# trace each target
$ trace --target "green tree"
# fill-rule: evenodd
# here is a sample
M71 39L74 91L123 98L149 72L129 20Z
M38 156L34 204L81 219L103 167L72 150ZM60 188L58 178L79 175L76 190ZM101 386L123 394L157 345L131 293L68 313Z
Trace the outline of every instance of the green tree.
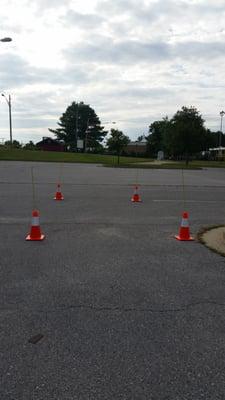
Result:
M145 135L141 135L139 136L138 137L136 141L138 142L142 142L145 138L146 140Z
M225 147L225 134L220 131L214 132L211 131L210 134L211 132L211 142L212 142L210 146L213 147L219 147L220 145L220 135L221 137L221 146L224 147Z
M87 105L82 102L77 103L73 101L70 106L68 106L66 110L59 119L58 126L59 124L59 128L55 129L48 129L56 135L57 139L64 140L65 144L69 146L70 150L77 150L77 139L81 139L84 140L84 152L87 147L95 149L98 145L104 138L107 133L101 125L99 118L91 107Z
M218 147L220 133L214 132L213 132L209 129L205 129L203 140L203 146L202 150L203 150L207 151L209 148ZM224 145L224 138L223 136L225 135L222 135L222 145Z
M123 132L119 130L115 129L111 129L110 134L111 135L108 139L106 144L109 150L118 155L118 163L119 165L120 156L123 149L127 146L130 141L129 137L123 134Z
M23 147L23 149L28 150L35 150L36 149L36 145L32 142L34 141L29 141L29 143L26 143Z
M192 107L182 107L182 109L177 111L176 113L170 121L170 125L168 129L164 138L164 143L167 150L170 154L177 157L180 156L185 157L186 161L186 164L188 164L190 156L195 153L205 150L206 144L206 139L207 135L206 130L204 126L204 121L196 108L191 106Z
M22 147L22 145L18 142L20 141L14 140L12 141L12 145L11 147L11 142L9 141L5 141L4 145L7 147L17 148L18 149Z
M158 152L159 151L161 150L165 151L165 147L164 138L170 127L170 122L167 116L161 120L153 122L149 127L149 135L146 137L147 141L148 153L152 156L156 156Z

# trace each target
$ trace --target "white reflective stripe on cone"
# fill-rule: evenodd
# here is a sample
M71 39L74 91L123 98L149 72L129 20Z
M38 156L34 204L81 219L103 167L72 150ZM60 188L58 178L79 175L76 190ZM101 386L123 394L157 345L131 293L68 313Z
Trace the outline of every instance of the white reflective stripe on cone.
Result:
M186 219L182 218L181 226L184 227L189 227L189 224L188 219L184 218Z
M39 217L32 217L32 226L39 226Z

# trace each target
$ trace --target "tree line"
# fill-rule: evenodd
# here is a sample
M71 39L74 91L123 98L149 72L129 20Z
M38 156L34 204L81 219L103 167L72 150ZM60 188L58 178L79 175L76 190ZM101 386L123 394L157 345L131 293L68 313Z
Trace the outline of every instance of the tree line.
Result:
M203 151L207 152L210 147L216 147L220 144L225 147L225 135L218 131L214 133L205 127L205 123L199 111L194 106L188 107L184 106L177 111L171 119L166 116L160 120L155 121L149 125L148 135L143 135L138 137L137 141L146 140L146 156L156 157L159 150L164 151L166 158L179 159L185 159L187 163L192 156ZM68 151L79 151L77 144L80 140L83 143L82 152L91 151L97 153L102 153L106 149L110 152L118 155L118 161L121 154L130 141L129 137L125 135L122 131L115 129L110 129L110 136L106 139L104 147L102 143L108 133L109 133L102 124L94 109L83 102L73 102L60 117L56 129L49 128L49 131L55 135L56 139L64 142ZM24 149L32 150L36 148L34 143L31 141L23 146ZM22 147L19 142L14 140L12 146L16 148ZM5 145L10 145L10 142L6 142Z
M167 115L161 120L155 121L149 126L149 130L147 135L138 136L137 142L144 138L147 142L147 155L156 157L158 151L163 150L166 156L175 159L185 159L187 163L190 157L203 151L207 151L211 147L217 147L220 143L225 146L225 136L220 131L214 132L204 126L205 122L200 113L194 106L189 107L183 106L180 110L178 110L170 120ZM99 147L104 138L108 133L101 124L100 120L93 109L89 105L85 105L83 102L79 103L73 102L67 109L58 122L59 128L49 130L55 134L58 139L63 139L69 145L72 150L76 150L76 138L84 139L84 152L87 146L94 149ZM109 150L119 155L130 141L129 137L123 134L123 132L116 129L111 129L110 136L106 141L106 145Z
M174 116L170 119L167 116L160 120L153 122L149 127L149 134L146 138L148 143L148 151L150 156L155 156L159 150L163 150L167 156L176 159L183 158L188 163L190 157L201 152L207 152L211 148L218 147L220 144L225 147L225 137L220 131L214 132L204 126L205 122L197 109L193 106L189 107L184 106L176 112Z

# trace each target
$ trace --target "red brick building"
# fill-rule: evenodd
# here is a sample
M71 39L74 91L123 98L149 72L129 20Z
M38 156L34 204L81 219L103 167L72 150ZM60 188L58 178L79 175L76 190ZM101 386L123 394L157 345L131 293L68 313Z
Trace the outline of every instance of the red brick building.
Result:
M40 150L49 151L63 152L67 150L66 149L64 142L54 139L50 137L43 137L42 141L36 143L36 147Z
M145 155L147 151L147 142L142 141L140 142L132 142L132 141L124 148L124 152L129 155Z

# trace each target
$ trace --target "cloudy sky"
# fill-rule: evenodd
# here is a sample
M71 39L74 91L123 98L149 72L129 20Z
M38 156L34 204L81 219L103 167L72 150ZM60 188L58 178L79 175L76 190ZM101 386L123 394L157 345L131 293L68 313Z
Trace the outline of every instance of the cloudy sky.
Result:
M184 105L197 107L205 120L205 126L213 130L218 130L220 126L220 117L219 112L225 108L225 0L219 0L31 0L1 0L0 15L0 39L8 35L14 40L9 43L0 42L0 91L12 95L13 137L24 143L30 140L37 141L43 136L51 136L47 128L56 128L59 117L73 101L82 101L94 108L102 123L116 121L117 128L122 130L133 139L142 134L147 134L149 124L167 115L170 117ZM8 107L4 97L0 97L0 140L9 138ZM116 125L107 124L108 130Z

